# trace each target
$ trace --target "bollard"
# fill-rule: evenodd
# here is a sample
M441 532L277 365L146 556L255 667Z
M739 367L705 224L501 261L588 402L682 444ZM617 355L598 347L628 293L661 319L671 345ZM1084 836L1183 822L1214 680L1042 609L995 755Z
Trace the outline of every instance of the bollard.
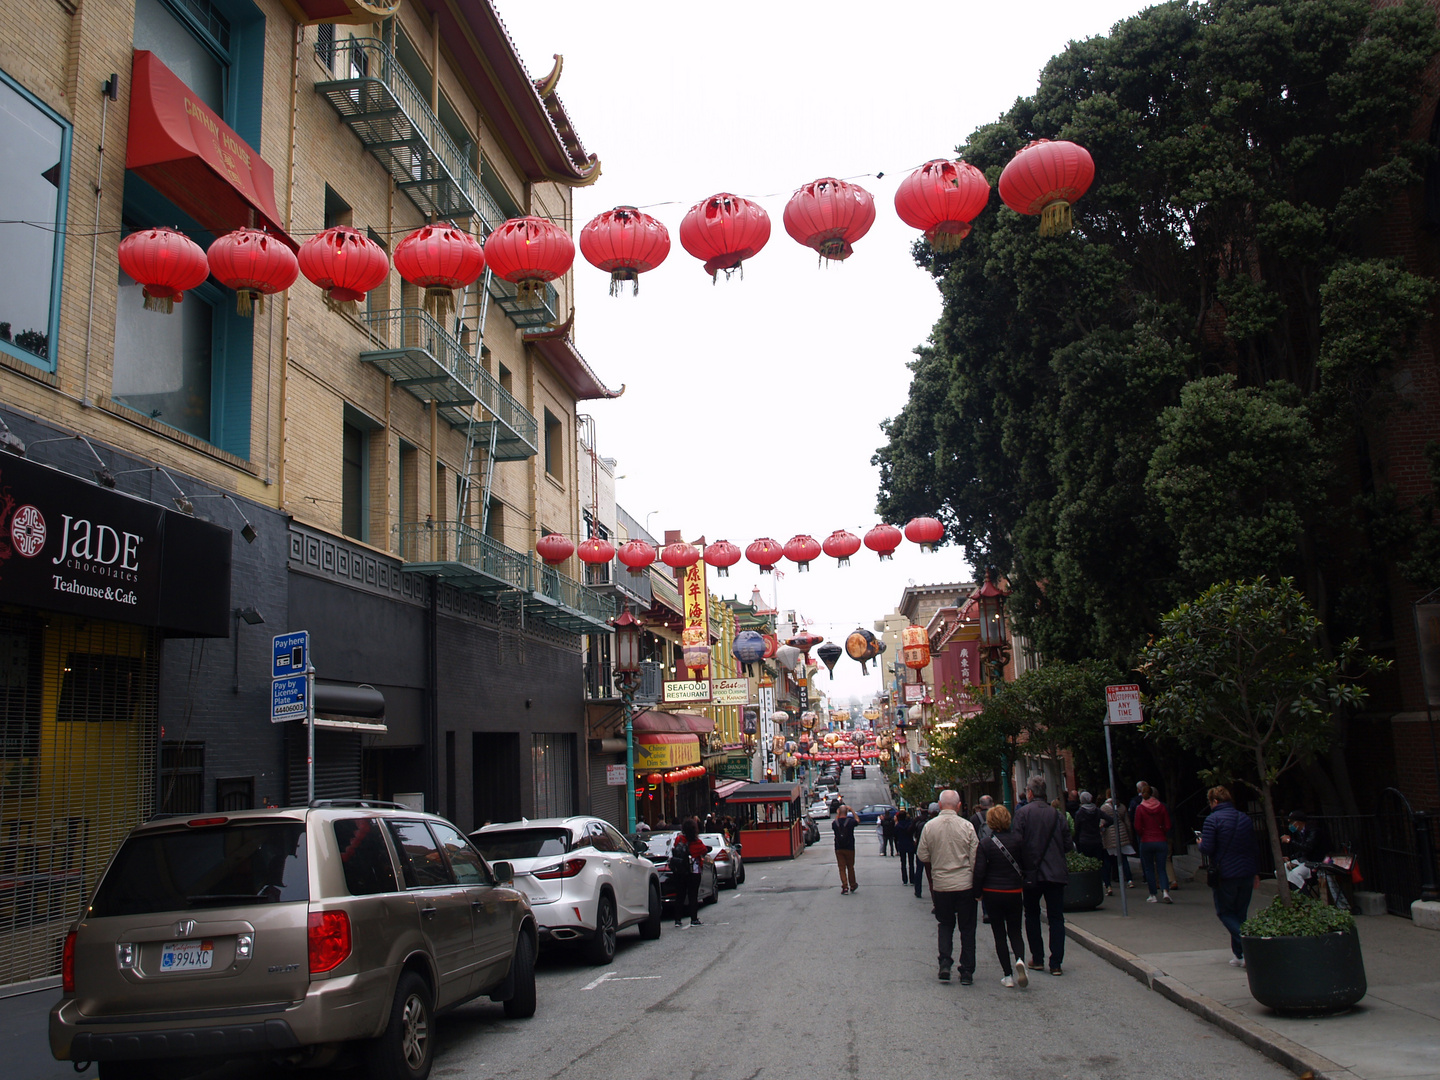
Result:
M1440 900L1440 889L1437 889L1434 852L1432 848L1430 820L1432 815L1424 811L1413 814L1416 837L1416 850L1420 865L1420 898L1424 901L1433 901Z

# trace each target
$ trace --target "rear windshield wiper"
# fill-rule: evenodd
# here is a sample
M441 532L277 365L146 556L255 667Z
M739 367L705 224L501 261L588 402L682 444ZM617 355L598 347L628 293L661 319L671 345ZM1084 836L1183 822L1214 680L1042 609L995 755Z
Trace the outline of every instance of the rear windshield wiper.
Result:
M273 902L272 898L267 895L269 888L265 888L258 893L246 894L205 894L186 896L187 902L193 905L202 904L233 904L252 903L257 901L266 902Z

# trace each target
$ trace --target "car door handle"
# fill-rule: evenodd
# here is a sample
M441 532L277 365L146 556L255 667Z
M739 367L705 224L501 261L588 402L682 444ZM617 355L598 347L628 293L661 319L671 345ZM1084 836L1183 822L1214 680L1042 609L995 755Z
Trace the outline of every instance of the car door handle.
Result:
M437 909L432 906L430 907L422 907L420 910L422 917L430 918L435 916Z
M472 909L478 910L485 907L485 901L481 899L476 899L471 901L471 905Z

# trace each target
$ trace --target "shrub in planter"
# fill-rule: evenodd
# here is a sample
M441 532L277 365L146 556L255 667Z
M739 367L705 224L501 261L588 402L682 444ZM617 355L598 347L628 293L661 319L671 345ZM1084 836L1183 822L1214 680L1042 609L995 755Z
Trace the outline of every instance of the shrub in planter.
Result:
M1102 861L1072 850L1066 853L1066 864L1069 877L1066 887L1063 906L1065 911L1081 911L1094 910L1103 904L1104 896L1101 873Z
M1240 929L1251 995L1263 1005L1286 1014L1313 1015L1347 1010L1364 997L1367 987L1362 954L1353 914L1320 904L1302 895L1294 895L1288 907L1278 898L1247 921Z

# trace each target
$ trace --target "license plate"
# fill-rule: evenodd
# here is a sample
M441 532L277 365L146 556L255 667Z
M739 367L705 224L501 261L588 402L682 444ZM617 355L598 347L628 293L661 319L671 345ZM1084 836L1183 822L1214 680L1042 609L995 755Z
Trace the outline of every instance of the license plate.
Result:
M213 941L209 940L165 942L162 946L160 972L165 973L205 970L211 969L213 962Z

